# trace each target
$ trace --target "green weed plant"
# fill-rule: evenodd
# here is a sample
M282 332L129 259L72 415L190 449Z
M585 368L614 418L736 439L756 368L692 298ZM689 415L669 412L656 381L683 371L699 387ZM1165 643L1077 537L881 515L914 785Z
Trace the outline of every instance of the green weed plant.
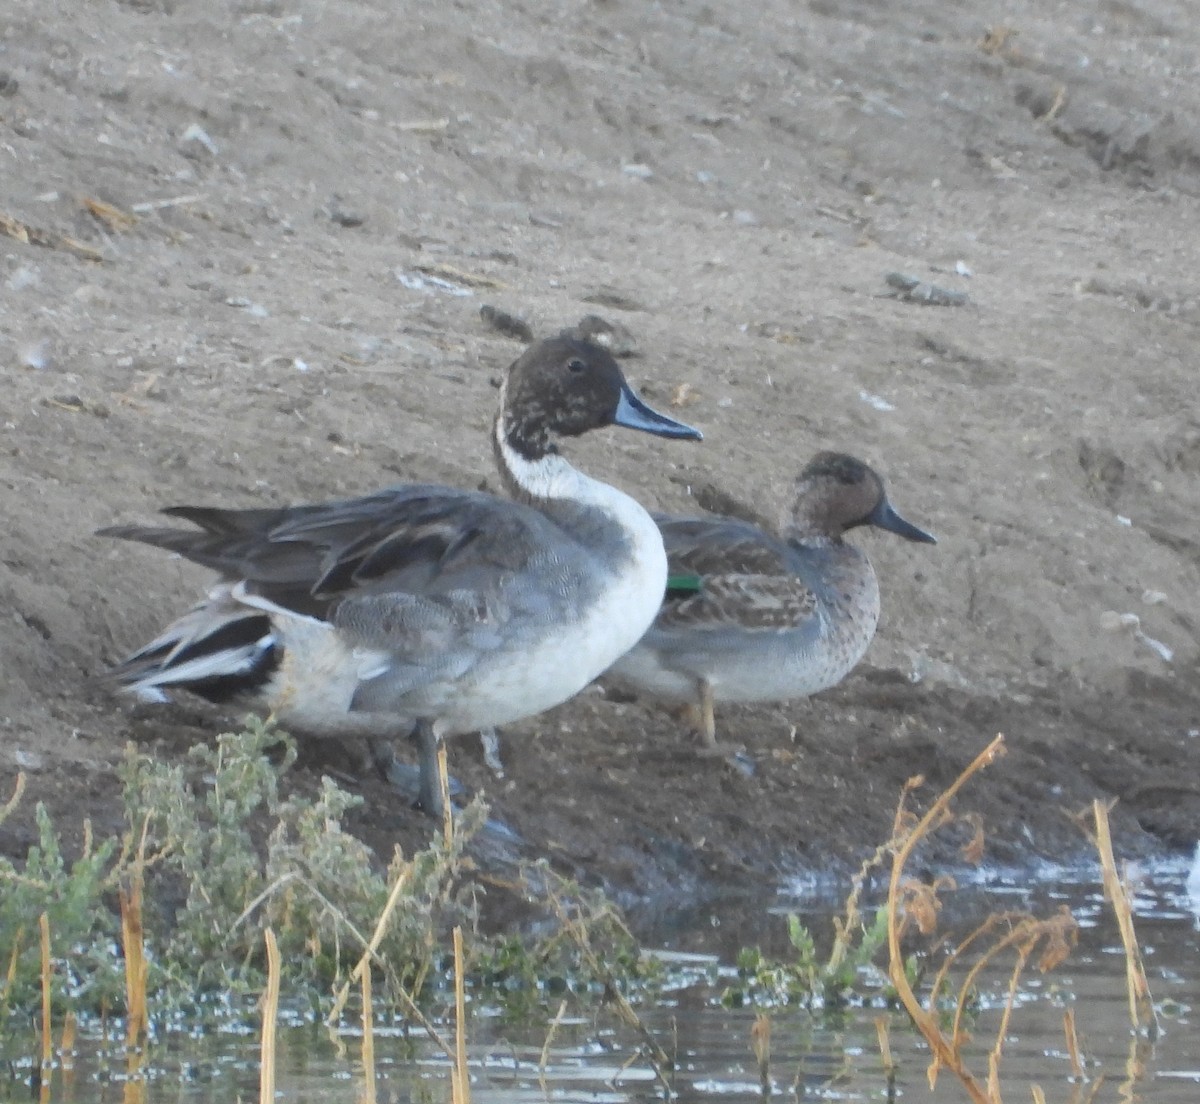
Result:
M396 879L406 879L400 906L393 911L375 961L386 983L416 994L437 963L441 937L455 924L475 924L473 895L459 878L464 848L482 823L487 810L477 801L459 816L449 841L438 831L427 848L408 858L397 849L386 866L342 826L343 816L361 801L324 777L315 796L281 796L280 781L295 760L294 744L271 725L254 720L242 732L222 734L212 746L194 747L185 763L165 763L131 748L120 771L127 826L123 839L94 843L87 828L80 858L68 863L60 836L42 804L34 810L39 837L21 866L0 858L0 972L0 1021L41 1004L39 916L48 914L55 1007L85 1014L123 1006L125 988L115 890L120 884L144 883L144 927L153 1015L232 1005L259 992L265 975L264 931L273 928L282 954L285 983L317 1006L361 956Z

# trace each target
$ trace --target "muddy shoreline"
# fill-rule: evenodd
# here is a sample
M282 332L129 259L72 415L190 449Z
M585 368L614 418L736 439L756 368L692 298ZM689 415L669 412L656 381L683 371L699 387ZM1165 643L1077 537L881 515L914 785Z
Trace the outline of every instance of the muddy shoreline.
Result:
M1200 442L1194 354L1200 319L1192 228L1200 223L1200 92L1189 78L1200 35L1186 3L1012 5L999 29L983 6L764 3L747 12L704 5L464 3L400 21L388 5L236 2L203 12L184 5L15 0L0 47L0 363L5 520L0 553L0 794L26 772L26 802L0 829L2 852L22 857L33 837L33 803L43 801L70 838L121 830L113 772L129 739L168 759L238 721L187 703L152 711L115 700L96 676L192 602L205 573L148 549L118 548L91 535L104 524L145 522L174 502L256 506L348 496L409 479L496 488L487 440L497 377L521 349L522 327L495 328L492 306L545 335L597 313L618 329L629 377L648 399L705 430L702 446L669 446L612 433L571 447L572 460L660 509L687 514L713 505L775 519L797 470L822 447L858 453L884 475L895 504L941 538L935 550L863 535L881 579L885 619L863 667L840 687L807 702L721 710L721 732L745 747L749 769L695 758L692 739L666 713L597 689L504 735L505 778L494 778L473 739L451 745L452 771L538 854L630 902L687 902L808 873L850 872L888 833L899 788L916 773L944 786L1000 731L1010 750L960 801L983 815L995 863L1071 860L1089 848L1068 814L1113 797L1116 846L1129 857L1190 848L1200 835ZM429 825L377 780L364 776L354 826L382 856L428 839ZM353 748L336 764L308 761L291 784L315 787L321 770L358 773ZM959 862L954 833L923 856L932 868Z

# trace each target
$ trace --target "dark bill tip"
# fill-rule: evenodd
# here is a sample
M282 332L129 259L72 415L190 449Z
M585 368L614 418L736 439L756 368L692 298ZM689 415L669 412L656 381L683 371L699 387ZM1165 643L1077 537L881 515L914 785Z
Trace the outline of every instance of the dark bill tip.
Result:
M912 524L899 515L885 498L879 505L868 520L870 524L894 533L910 541L933 544L937 544L937 538L930 533Z
M617 408L613 418L614 424L668 438L702 440L702 434L699 430L668 417L652 409L625 383L622 388Z

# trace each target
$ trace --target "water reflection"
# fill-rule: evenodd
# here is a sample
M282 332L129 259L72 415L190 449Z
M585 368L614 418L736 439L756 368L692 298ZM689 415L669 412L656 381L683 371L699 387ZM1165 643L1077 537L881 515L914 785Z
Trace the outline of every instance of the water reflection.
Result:
M1005 1101L1029 1101L1031 1086L1041 1084L1049 1101L1084 1104L1103 1075L1096 1101L1145 1100L1160 1104L1196 1104L1200 1087L1200 863L1182 861L1139 872L1136 893L1137 926L1163 1033L1154 1046L1130 1033L1119 935L1093 875L1056 870L1054 880L1037 883L993 871L957 897L983 903L983 909L1022 907L1044 916L1067 902L1082 925L1080 945L1071 959L1050 976L1026 975L1000 1066ZM755 1012L722 1008L717 1000L738 947L758 942L775 954L784 954L787 939L779 912L797 910L813 931L828 931L834 903L805 901L739 913L731 908L692 917L690 929L665 932L662 941L674 972L658 1007L638 1009L659 1045L674 1059L673 1089L680 1103L729 1104L761 1100L760 1069L749 1043ZM664 1096L655 1066L640 1051L637 1037L608 1018L563 1017L547 1047L549 1020L515 1025L495 1009L477 1007L471 1021L472 1096L476 1104L638 1104ZM885 1016L899 1099L957 1103L967 1099L958 1083L945 1071L933 1092L926 1083L929 1050L899 1014L863 1007L826 1019L792 1008L771 1011L769 1078L773 1093L801 1100L887 1100L888 1083L875 1022ZM258 1098L258 1025L249 1020L202 1037L181 1028L155 1044L142 1090L131 1093L123 1059L107 1060L99 1040L83 1038L69 1078L57 1071L45 1101L120 1102L172 1100L190 1104ZM358 1104L364 1086L355 1031L345 1031L338 1043L323 1028L296 1017L279 1025L277 1097L288 1104ZM393 1024L380 1024L375 1033L376 1087L381 1104L448 1100L450 1066L430 1042ZM1009 964L985 978L972 1055L975 1076L986 1080L986 1051L1002 1014ZM1084 1080L1072 1079L1063 1019L1073 1009L1085 1061ZM34 1056L9 1055L8 1098L26 1097ZM969 930L967 913L945 919L958 931Z

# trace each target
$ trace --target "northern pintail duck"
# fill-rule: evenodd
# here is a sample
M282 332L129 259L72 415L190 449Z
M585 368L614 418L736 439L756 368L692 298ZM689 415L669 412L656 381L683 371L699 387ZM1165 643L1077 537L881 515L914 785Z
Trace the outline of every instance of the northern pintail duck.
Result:
M284 725L306 735L379 741L416 731L420 752L419 804L437 816L442 805L435 764L438 738L505 724L541 712L573 696L633 645L654 620L667 582L667 563L660 534L649 513L630 496L575 469L558 451L555 441L614 424L672 438L700 439L699 432L650 409L631 388L611 355L600 347L561 336L535 343L508 369L492 437L497 466L511 499L435 485L403 485L355 499L277 509L168 508L164 514L193 523L199 530L119 526L100 534L163 547L217 571L221 579L204 600L113 671L126 690L160 700L177 687L216 701L255 697Z
M912 541L936 543L935 537L901 518L888 501L880 476L864 462L847 455L822 451L800 473L790 520L778 534L739 519L656 516L669 559L669 580L662 608L651 629L633 650L617 662L609 674L654 698L692 706L706 754L718 752L713 711L714 702L780 700L808 696L839 683L861 659L874 635L880 615L880 595L876 575L865 553L842 539L847 530L866 524L885 529Z

